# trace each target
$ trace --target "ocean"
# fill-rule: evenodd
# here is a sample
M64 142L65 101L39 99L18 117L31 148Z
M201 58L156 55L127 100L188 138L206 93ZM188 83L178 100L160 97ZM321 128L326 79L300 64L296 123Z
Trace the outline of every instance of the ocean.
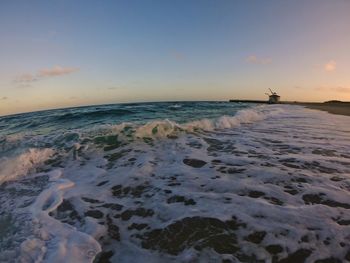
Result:
M241 262L315 262L319 260L336 260L318 262L343 262L350 259L350 118L293 105L266 105L220 102L160 102L106 105L51 110L0 117L0 262Z

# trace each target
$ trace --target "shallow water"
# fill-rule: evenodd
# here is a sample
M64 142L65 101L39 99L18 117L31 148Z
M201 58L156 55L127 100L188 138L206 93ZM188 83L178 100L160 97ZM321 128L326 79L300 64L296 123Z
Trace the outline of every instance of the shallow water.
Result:
M331 258L343 261L350 256L350 118L288 105L252 105L215 102L151 103L98 106L31 113L0 118L1 135L0 142L0 227L0 261L9 262L19 260L23 262L87 262L91 261L102 262L203 262L313 262L317 260Z

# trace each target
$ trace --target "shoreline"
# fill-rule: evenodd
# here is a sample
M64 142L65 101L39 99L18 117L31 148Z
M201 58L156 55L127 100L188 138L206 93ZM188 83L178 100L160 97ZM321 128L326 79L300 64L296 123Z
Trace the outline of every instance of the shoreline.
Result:
M310 109L325 111L332 114L347 116L350 116L350 103L346 102L340 103L302 103L297 102L293 103L286 103L284 104L298 105L303 106Z
M303 106L310 109L325 111L332 114L347 116L350 116L350 102L331 101L329 102L300 102L285 101L279 103L281 104L294 105ZM267 104L269 103L265 100L240 100L232 99L228 101L231 102L236 103L234 102L247 103Z

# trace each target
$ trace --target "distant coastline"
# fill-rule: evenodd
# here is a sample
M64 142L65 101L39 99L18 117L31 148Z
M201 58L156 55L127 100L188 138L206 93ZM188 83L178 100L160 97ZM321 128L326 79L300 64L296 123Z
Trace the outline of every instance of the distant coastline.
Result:
M296 102L298 101L293 102L289 101L282 102L279 104L287 104L304 106L304 107L312 109L326 111L333 114L341 115L350 116L350 102L346 102L335 100L329 100L331 101L321 102ZM266 104L269 102L266 100L237 100L231 99L233 100L229 100L230 102L237 103L241 102L242 103L251 103Z
M332 101L326 101L328 102L320 103L298 103L300 102L288 103L289 104L295 104L299 105L304 106L311 109L326 111L333 114L341 115L350 116L350 102Z

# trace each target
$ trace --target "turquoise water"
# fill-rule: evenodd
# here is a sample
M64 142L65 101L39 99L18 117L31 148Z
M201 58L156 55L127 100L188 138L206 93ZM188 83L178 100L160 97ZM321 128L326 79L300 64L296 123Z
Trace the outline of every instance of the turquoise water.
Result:
M168 121L179 124L206 119L213 120L222 116L234 116L238 110L254 106L247 104L242 104L223 102L160 102L158 103L139 103L107 105L93 106L72 108L51 110L34 112L0 117L0 157L10 157L31 148L39 149L44 148L61 149L66 148L70 149L75 143L80 143L86 139L93 139L97 131L108 134L108 130L117 125L125 125L125 131L133 132L136 128L149 123L160 121ZM152 126L157 129L155 122Z

